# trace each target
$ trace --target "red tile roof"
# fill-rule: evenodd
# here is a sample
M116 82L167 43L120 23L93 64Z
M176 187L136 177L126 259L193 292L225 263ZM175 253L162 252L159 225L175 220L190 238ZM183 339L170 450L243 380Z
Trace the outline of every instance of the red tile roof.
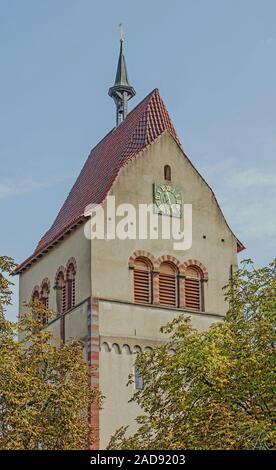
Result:
M167 130L180 146L180 143L166 108L158 90L155 89L129 113L124 121L110 132L93 148L67 198L51 227L40 240L33 254L16 269L15 273L19 273L26 268L34 261L39 258L55 244L68 232L85 219L84 210L89 204L102 202L108 193L121 167L125 165L128 161L135 157L158 137Z

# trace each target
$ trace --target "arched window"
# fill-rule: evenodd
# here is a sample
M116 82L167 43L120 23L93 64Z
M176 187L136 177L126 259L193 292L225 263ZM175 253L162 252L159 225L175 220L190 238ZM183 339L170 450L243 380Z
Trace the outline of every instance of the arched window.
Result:
M159 300L161 305L166 305L176 307L178 302L177 299L178 295L177 294L177 270L176 266L172 263L168 262L164 262L160 265L159 276Z
M62 314L66 309L66 292L65 285L64 272L60 271L56 279L56 294L57 310L58 314Z
M164 168L164 179L167 181L171 181L171 167L169 165L165 165Z
M75 268L72 262L68 267L67 270L67 277L66 281L67 287L67 309L72 309L75 305Z
M33 290L32 296L31 298L32 302L37 302L39 303L39 307L35 306L33 306L33 314L35 319L39 321L42 325L47 325L48 323L48 317L46 313L42 313L40 309L42 303L47 309L48 307L48 298L49 290L48 283L43 283L41 289L37 285Z
M190 308L198 311L202 311L203 307L201 287L201 282L202 274L200 270L195 266L191 266L187 268L185 275L185 304L187 308Z
M35 288L32 294L32 301L35 302L40 300L39 288L37 288L39 287Z
M40 300L41 302L47 310L49 307L49 287L47 282L45 282L42 284L41 291L41 296Z
M138 303L151 303L151 265L150 261L144 258L136 258L134 266L134 301Z

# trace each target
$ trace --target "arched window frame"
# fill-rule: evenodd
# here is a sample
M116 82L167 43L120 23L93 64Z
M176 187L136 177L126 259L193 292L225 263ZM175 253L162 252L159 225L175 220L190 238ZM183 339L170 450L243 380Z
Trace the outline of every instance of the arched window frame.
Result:
M135 303L140 304L152 304L153 298L153 292L152 279L153 267L152 263L148 257L142 256L137 256L134 262L133 267L133 298ZM139 269L139 263L143 264L148 269ZM142 290L144 286L144 291Z
M32 302L39 301L40 301L40 291L39 286L35 286L33 289L31 297Z
M67 264L66 275L66 310L69 310L75 306L76 290L75 282L76 274L76 265L74 261L73 260L69 260Z
M165 260L160 263L159 270L159 301L160 305L168 307L173 307L177 308L179 305L179 270L177 265L173 261ZM171 269L172 273L166 273L166 266L168 271Z
M32 302L39 302L40 304L41 309L43 307L42 306L46 309L50 308L49 307L50 282L48 278L45 278L41 283L40 288L39 286L35 286L33 290L31 298ZM47 312L43 313L41 311L37 311L34 307L33 314L35 318L45 327L48 323L48 315L45 313Z
M65 271L63 267L60 267L57 272L56 277L55 286L56 292L56 296L57 312L59 315L63 314L66 310L66 288L65 275Z
M40 295L40 301L44 306L47 310L49 307L49 302L50 286L50 282L48 278L46 278L41 282Z
M166 164L164 167L164 179L167 181L171 181L171 169L170 165Z
M187 268L185 274L185 306L189 309L196 311L203 312L204 310L204 276L203 272L199 266L190 264ZM197 274L197 277L190 274L189 271L192 271Z

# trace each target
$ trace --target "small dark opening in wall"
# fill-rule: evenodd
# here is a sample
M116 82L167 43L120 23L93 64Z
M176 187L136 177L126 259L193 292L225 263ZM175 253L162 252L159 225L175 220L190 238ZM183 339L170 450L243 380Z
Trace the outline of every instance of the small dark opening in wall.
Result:
M171 181L171 167L169 165L165 165L164 168L164 179L168 181Z
M203 239L206 239L206 235L203 235Z
M223 238L220 240L223 242L226 240Z

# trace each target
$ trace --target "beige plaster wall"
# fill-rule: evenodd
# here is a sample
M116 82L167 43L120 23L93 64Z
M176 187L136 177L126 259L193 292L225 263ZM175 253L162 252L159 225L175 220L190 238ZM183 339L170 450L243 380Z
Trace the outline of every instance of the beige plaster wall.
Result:
M160 333L160 327L171 321L180 314L190 316L193 326L201 330L208 329L214 321L222 321L223 316L186 312L177 309L161 308L157 306L146 306L105 301L99 301L99 327L102 345L100 355L100 389L105 397L103 408L100 412L100 446L103 450L108 444L110 438L119 427L129 425L129 433L135 432L137 426L135 419L142 410L134 403L128 403L134 392L134 384L127 385L129 374L134 374L135 350L138 345L144 352L146 347L152 347L166 340L166 336ZM126 353L124 345L129 345L131 354ZM112 346L114 344L119 346L119 354Z
M120 171L119 176L110 193L116 197L116 204L130 203L137 207L139 203L149 204L153 202L153 182L164 182L163 175L164 164L170 164L172 171L172 179L171 184L181 188L184 203L191 203L193 207L193 240L192 247L186 251L174 251L172 240L92 240L92 275L93 295L96 297L133 302L132 273L128 268L128 259L134 251L140 249L150 252L156 257L166 254L173 255L183 262L189 259L197 259L208 269L209 279L205 286L205 311L220 314L226 312L227 307L225 303L222 288L229 281L230 265L237 264L236 247L236 241L228 227L210 189L193 167L170 135L166 132L149 148L140 156L129 163Z
M236 241L228 227L210 189L196 171L169 134L165 134L143 154L128 164L120 171L119 176L110 193L116 197L116 205L123 203L130 203L137 207L139 203L152 204L153 183L164 182L163 175L164 165L169 164L172 170L172 184L181 188L184 203L191 203L193 207L193 243L190 249L182 252L174 250L171 240L92 240L92 291L94 296L104 300L100 301L99 322L101 342L107 341L112 350L100 352L100 388L106 397L103 409L100 413L100 438L101 448L106 447L111 435L121 426L130 424L130 432L135 431L135 418L139 412L137 405L128 402L133 393L133 386L126 386L129 374L133 372L135 355L117 354L112 348L112 344L135 344L143 347L156 344L166 339L160 332L160 327L184 312L177 309L169 309L151 306L139 306L133 304L133 271L128 269L128 259L135 250L146 250L156 257L166 254L174 256L183 262L189 259L197 259L207 268L209 275L208 283L204 283L205 305L205 314L189 312L193 326L201 330L207 329L214 321L221 321L227 309L222 288L228 282L231 265L237 264Z

